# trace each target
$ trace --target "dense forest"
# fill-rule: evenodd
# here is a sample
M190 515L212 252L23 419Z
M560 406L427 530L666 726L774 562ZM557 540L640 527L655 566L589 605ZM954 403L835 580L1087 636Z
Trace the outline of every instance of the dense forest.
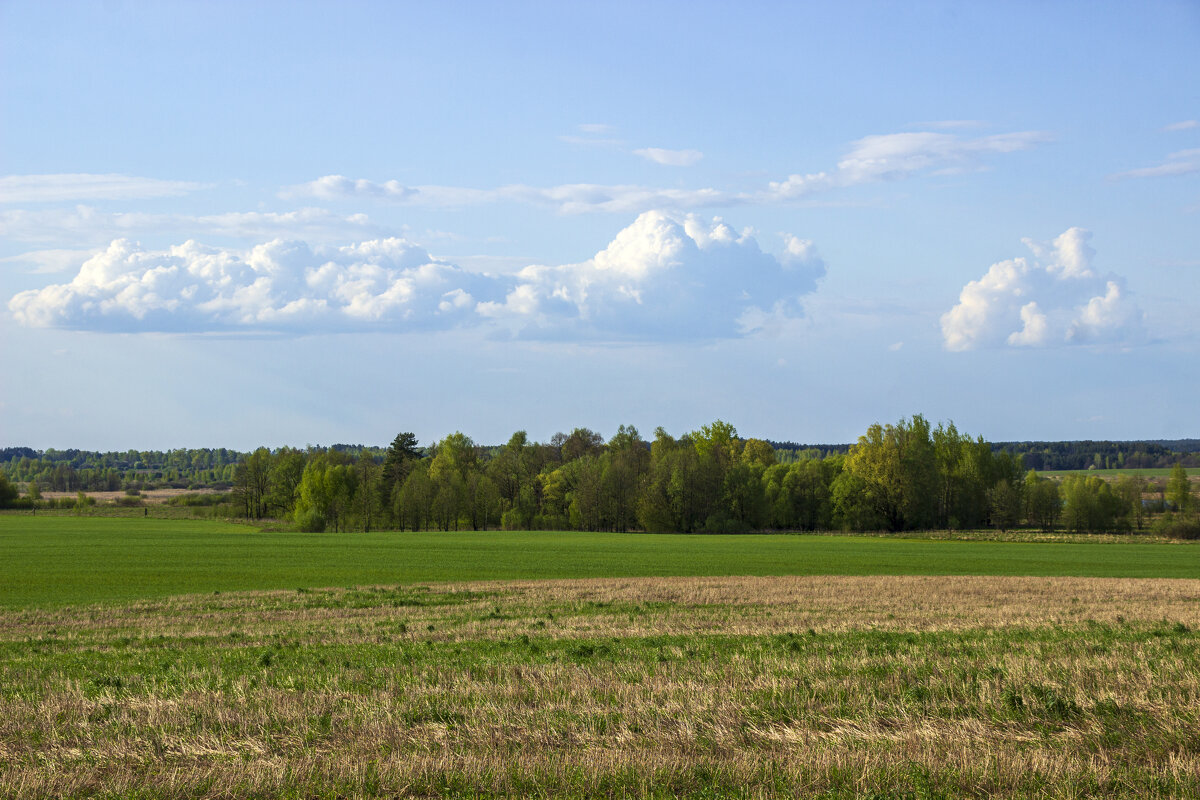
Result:
M228 489L224 498L238 517L284 519L304 530L441 529L554 529L669 532L734 532L756 530L907 530L1028 527L1080 531L1116 531L1142 528L1149 509L1188 509L1192 500L1181 454L1162 443L1037 443L998 446L959 432L952 423L935 427L919 414L892 425L872 425L854 446L805 446L739 437L735 427L720 420L677 438L658 428L649 442L632 426L623 426L608 440L585 427L554 435L548 443L533 442L520 430L502 446L480 446L458 431L423 449L412 433L399 433L387 449L344 444L326 448L260 448L250 453L208 449L115 453L5 449L6 492L14 497L17 482L32 487L30 491L136 490L150 486ZM1070 476L1054 481L1038 475L1031 463L1138 466L1170 456L1178 468L1170 481L1155 484L1129 474L1112 483L1095 476Z

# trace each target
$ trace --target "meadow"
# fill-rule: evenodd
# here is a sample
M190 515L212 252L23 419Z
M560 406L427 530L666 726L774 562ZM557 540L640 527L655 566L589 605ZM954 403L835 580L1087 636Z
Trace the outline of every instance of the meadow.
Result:
M1175 543L949 541L836 536L671 536L526 533L372 534L286 534L209 521L2 516L0 525L0 797L203 798L502 797L1200 797L1200 544Z
M1098 469L1052 470L1039 471L1039 474L1045 477L1064 477L1070 475L1094 475L1110 480L1114 480L1124 475L1146 478L1169 478L1173 469L1169 467L1161 468L1120 468ZM1193 468L1187 468L1186 472L1190 478L1195 479L1200 470Z
M249 526L210 520L0 514L0 608L129 600L189 593L441 581L666 576L774 575L996 575L1200 578L1200 548L1184 544L1171 545L1108 537L1102 545L1080 535L1061 542L977 541L891 536L785 535L692 535L537 532L307 533L258 530Z

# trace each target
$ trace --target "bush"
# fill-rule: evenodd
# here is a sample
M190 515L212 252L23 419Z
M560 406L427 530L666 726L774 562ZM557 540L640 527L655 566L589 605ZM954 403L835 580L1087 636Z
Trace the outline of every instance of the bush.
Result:
M228 494L224 493L210 493L205 493L185 494L173 496L166 501L168 505L174 506L191 507L196 507L217 506L228 502L230 498Z
M1174 514L1163 517L1154 523L1153 530L1156 534L1175 539L1190 540L1200 539L1200 518Z
M314 512L311 512L297 516L296 521L297 528L303 532L311 532L317 533L325 531L326 522L323 516Z

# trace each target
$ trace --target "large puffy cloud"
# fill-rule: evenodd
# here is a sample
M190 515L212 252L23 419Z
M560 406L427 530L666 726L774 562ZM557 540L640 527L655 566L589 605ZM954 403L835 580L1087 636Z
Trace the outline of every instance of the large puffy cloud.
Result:
M1033 258L1020 257L993 264L981 278L969 282L961 291L958 303L940 318L945 348L959 352L983 346L1042 346L1058 344L1131 343L1142 335L1142 313L1129 298L1123 279L1115 275L1099 276L1092 267L1093 250L1087 243L1091 233L1079 228L1071 228L1048 244L1024 240L1033 253Z
M118 331L308 330L365 328L382 321L402 322L409 330L449 326L462 310L457 305L443 310L439 303L450 293L468 290L473 277L458 268L432 258L423 249L401 239L371 240L341 248L315 248L301 242L275 240L243 251L206 247L192 241L164 250L146 250L126 239L114 240L107 249L86 261L70 283L21 292L8 305L16 320L26 325Z
M786 236L782 257L765 254L749 232L738 233L721 221L646 212L618 234L608 247L586 262L555 266L529 266L514 275L479 274L430 256L423 248L401 239L376 239L341 247L324 247L279 239L245 250L206 247L191 241L163 250L148 250L122 238L87 260L70 282L19 293L8 305L16 320L26 325L114 331L218 331L423 330L482 325L520 337L582 339L679 339L735 336L766 327L760 320L794 317L800 313L799 297L813 290L825 267L809 241Z
M754 321L765 314L800 315L799 297L813 291L825 268L809 241L789 237L781 259L763 252L750 232L737 232L721 220L706 221L691 214L680 219L661 212L647 212L618 234L604 250L585 262L559 266L529 266L517 274L515 285L500 302L481 303L478 312L515 328L525 337L552 338L682 339L728 337L757 330Z

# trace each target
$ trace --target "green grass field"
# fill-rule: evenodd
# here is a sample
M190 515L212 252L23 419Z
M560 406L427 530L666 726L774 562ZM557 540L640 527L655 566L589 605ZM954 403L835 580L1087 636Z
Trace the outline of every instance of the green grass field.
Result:
M218 522L132 518L0 515L0 606L12 608L129 600L192 593L444 581L649 576L762 575L1003 575L1200 578L1200 545L1145 543L1037 543L804 535L738 535L728 536L534 532L380 533L313 534L257 531L246 526Z
M1099 469L1057 470L1039 471L1039 475L1046 477L1060 477L1070 475L1094 475L1106 478L1115 478L1125 474L1147 478L1169 478L1173 469L1169 468L1127 468ZM1191 468L1186 470L1188 475L1193 478L1200 474L1200 469Z

